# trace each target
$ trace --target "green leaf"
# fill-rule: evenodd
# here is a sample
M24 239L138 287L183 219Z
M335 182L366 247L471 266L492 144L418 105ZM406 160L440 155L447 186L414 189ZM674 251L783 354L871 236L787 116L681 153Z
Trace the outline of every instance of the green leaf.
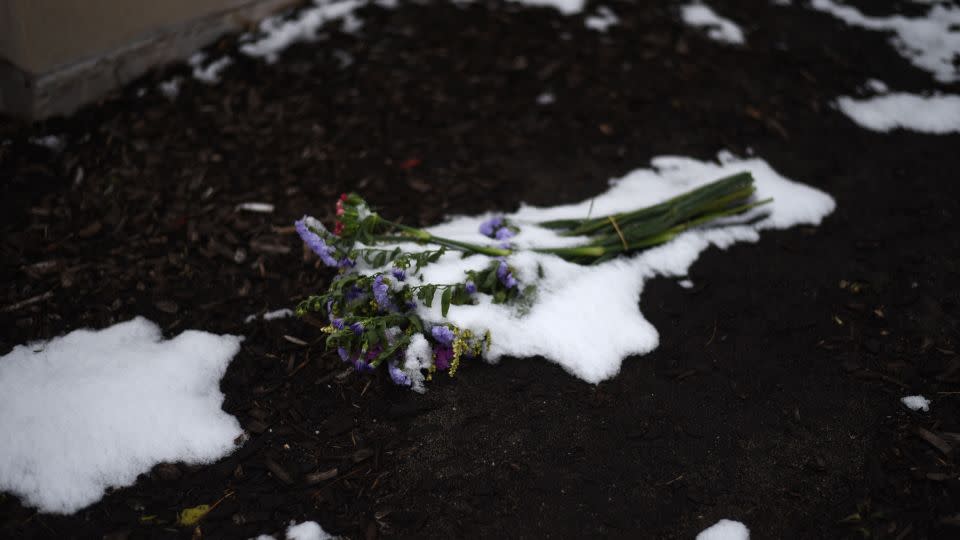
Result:
M416 315L411 315L408 319L412 327L418 332L423 334L424 329L422 320Z
M178 515L177 524L181 526L195 526L210 510L210 505L204 504L182 510Z
M448 313L450 305L453 288L448 286L443 292L441 299L441 312L442 316L446 317Z
M423 300L426 307L431 307L435 296L436 286L432 285L428 285L424 287L425 295Z

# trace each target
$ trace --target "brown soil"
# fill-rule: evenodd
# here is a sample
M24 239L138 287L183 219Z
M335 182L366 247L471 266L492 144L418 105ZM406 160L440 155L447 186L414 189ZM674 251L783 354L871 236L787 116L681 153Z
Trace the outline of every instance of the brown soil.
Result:
M17 344L146 315L172 335L189 328L248 336L222 383L227 411L238 416L252 437L237 452L212 466L163 465L72 517L39 514L0 494L0 536L12 538L242 538L282 530L290 520L317 520L326 530L353 538L550 537L690 538L722 517L744 521L758 538L950 538L960 534L960 482L953 448L960 445L960 311L960 241L955 228L960 209L960 136L866 132L831 107L837 95L857 95L866 78L879 78L898 90L959 92L960 87L938 85L895 53L883 35L857 30L806 8L714 0L716 10L743 24L749 45L725 47L680 24L674 3L606 1L622 20L606 34L589 31L581 18L491 1L457 7L445 2L361 11L365 29L353 36L331 28L319 43L291 47L275 65L238 57L217 87L188 80L175 102L156 92L158 82L187 71L182 66L151 74L104 102L74 116L31 126L0 122L0 277L0 354ZM332 277L304 255L290 224L307 211L328 220L339 192L356 189L391 215L427 225L445 215L574 201L603 190L607 181L666 153L710 158L720 149L761 156L781 173L832 193L839 209L820 227L765 233L760 243L707 252L691 270L692 290L662 278L647 284L641 307L661 333L661 346L649 356L629 359L618 377L595 386L583 383L543 359L506 359L501 365L467 364L453 380L441 376L424 396L393 388L385 374L359 377L323 348L318 330L296 319L243 324L247 314L291 306ZM195 530L172 525L178 510L223 499ZM931 413L911 413L898 399L917 392L934 399ZM28 142L31 136L63 133L67 145L59 153ZM234 206L250 200L274 203L273 214L237 213ZM544 90L557 96L552 106L534 104ZM213 52L235 50L226 39Z

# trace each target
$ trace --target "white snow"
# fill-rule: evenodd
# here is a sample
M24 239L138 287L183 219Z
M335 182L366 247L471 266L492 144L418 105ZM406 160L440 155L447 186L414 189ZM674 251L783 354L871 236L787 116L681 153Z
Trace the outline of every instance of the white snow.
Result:
M424 382L424 376L420 370L428 368L432 365L432 349L429 343L422 334L414 334L405 352L405 358L402 368L408 375L411 379L411 388L416 391L421 393L425 391Z
M237 419L220 409L224 398L218 383L240 346L241 337L189 330L170 340L163 340L159 326L140 317L100 330L77 330L48 342L17 346L0 360L0 433L6 434L0 449L0 489L21 497L24 503L45 512L72 513L101 499L105 488L132 485L138 476L159 462L211 463L234 450L234 440L243 433Z
M177 76L165 81L161 82L158 86L159 91L168 99L173 100L179 95L180 89L182 82L182 78Z
M960 96L935 94L930 96L922 96L906 93L892 93L865 99L857 99L845 96L838 98L837 105L841 111L862 127L875 131L886 132L899 128L934 134L943 134L960 132Z
M932 6L925 16L912 18L897 14L885 17L866 16L855 8L830 0L811 0L811 6L815 9L828 13L850 25L872 30L889 32L893 33L891 40L897 51L917 67L931 72L938 81L946 83L960 80L960 72L953 61L960 53L960 31L956 30L960 22L960 6L936 5Z
M758 199L775 198L774 202L742 218L728 220L725 226L684 232L671 242L629 257L623 257L593 266L580 266L550 255L525 252L507 258L521 284L536 284L537 292L525 314L508 304L493 304L491 297L479 293L477 305L450 306L447 321L480 334L489 329L493 341L485 359L494 363L504 356L523 357L542 356L587 382L595 383L616 376L625 357L649 352L658 346L658 333L639 310L639 301L645 281L656 276L683 278L702 251L713 245L723 249L737 242L756 242L762 229L784 229L799 224L816 225L835 208L834 200L825 193L782 177L760 158L739 159L722 152L718 164L682 157L660 157L653 160L653 169L639 169L613 181L610 190L582 203L545 208L522 205L517 212L505 216L520 227L521 231L513 240L518 247L576 245L585 239L558 236L554 231L533 225L538 221L566 218L585 218L591 211L595 217L651 205L708 182L747 170L754 175ZM408 282L450 283L463 281L464 271L487 268L491 259L478 255L462 258L456 253L450 253L422 270L422 274L408 277ZM436 235L475 243L491 243L477 228L490 214L469 217L457 217L427 230ZM426 322L442 322L439 301L430 308L420 307L418 313ZM770 214L748 225L746 219L766 213ZM420 365L408 358L404 367Z
M618 24L619 20L615 13L609 8L605 6L600 6L593 15L588 16L585 20L585 27L601 32L606 32L609 27Z
M287 540L331 540L335 537L324 531L318 523L312 521L308 521L298 524L291 524L286 531Z
M684 279L680 281L679 280L678 284L681 288L688 289L692 289L694 286L694 282L688 279Z
M905 406L914 411L921 410L925 412L929 412L930 400L921 395L914 395L912 396L908 396L901 398L901 401Z
M697 535L696 540L749 540L750 537L749 530L743 523L725 519L721 519L720 521L701 532Z
M261 315L257 314L252 314L246 317L244 322L248 324L261 318L266 321L267 321L294 316L294 312L288 308L284 308L273 311L267 312Z
M533 7L553 7L565 15L573 15L582 12L587 0L510 0L513 2L522 4Z
M299 524L291 521L285 533L286 540L334 540L337 538L324 531L318 523L311 521L304 522ZM273 535L261 534L253 540L277 540Z
M194 78L207 84L215 84L219 82L222 71L234 62L230 57L224 56L212 61L207 62L207 55L202 52L197 52L188 59L188 63L192 68L192 74Z
M681 14L684 23L695 28L705 28L709 38L719 42L734 44L745 44L744 35L740 27L732 21L717 14L707 5L700 3L692 3L682 7Z
M309 42L317 39L319 29L325 24L332 21L342 21L344 30L349 33L355 32L362 26L362 22L357 18L354 12L368 3L364 0L313 0L313 6L297 13L294 18L286 18L282 16L273 16L263 20L259 26L259 37L252 41L241 45L240 51L249 56L263 58L269 63L275 62L280 52L297 42ZM379 2L383 7L391 7L393 2Z

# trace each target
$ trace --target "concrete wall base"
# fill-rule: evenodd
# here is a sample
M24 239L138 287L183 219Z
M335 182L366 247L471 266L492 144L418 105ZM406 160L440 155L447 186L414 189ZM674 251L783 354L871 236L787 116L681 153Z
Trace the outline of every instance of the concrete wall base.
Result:
M296 4L298 0L252 0L235 8L194 19L156 31L136 41L93 57L72 63L44 73L32 73L0 59L0 112L28 120L37 120L53 116L71 114L83 106L100 100L113 90L137 78L152 68L183 60L199 49L226 34L243 30L276 10Z

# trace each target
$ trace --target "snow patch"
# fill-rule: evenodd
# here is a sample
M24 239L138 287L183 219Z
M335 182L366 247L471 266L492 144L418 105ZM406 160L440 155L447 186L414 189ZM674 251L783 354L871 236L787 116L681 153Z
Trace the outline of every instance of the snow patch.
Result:
M861 100L845 96L838 98L837 103L840 110L860 126L874 131L887 132L899 128L933 134L943 134L960 132L960 96L935 94L931 96L922 96L906 93L891 93Z
M723 519L701 532L697 535L696 540L749 540L750 537L749 530L743 523L725 519Z
M732 44L745 44L744 35L740 27L732 21L720 16L707 5L699 3L694 3L682 6L681 15L684 23L695 28L706 28L709 39Z
M157 86L162 95L171 100L174 100L179 94L182 82L182 78L178 76L162 82Z
M682 157L660 157L653 160L653 168L636 170L612 182L610 190L582 203L545 208L522 205L518 211L505 217L521 229L512 240L517 247L544 246L568 246L584 242L585 238L561 237L552 230L536 226L536 222L557 219L574 219L626 211L654 204L711 181L744 171L753 173L758 199L774 198L774 202L739 218L725 220L723 226L687 231L666 244L629 257L622 257L594 266L577 265L551 255L522 252L507 258L521 284L536 284L535 296L526 299L527 308L493 303L489 295L477 294L477 305L450 306L447 321L480 334L489 329L493 340L485 359L495 363L504 355L518 358L543 356L586 382L596 383L616 375L625 357L649 352L658 346L658 333L639 310L639 301L645 281L656 276L683 278L702 251L713 245L723 249L737 242L756 242L762 229L784 229L797 224L816 225L835 208L834 200L826 193L782 177L760 158L740 159L723 152L718 164ZM481 255L464 257L452 252L424 268L420 274L408 276L409 284L461 282L465 271L486 268L492 259ZM427 229L435 235L483 245L491 240L479 233L479 225L492 214L461 216ZM439 301L430 309L420 305L417 313L428 323L444 322ZM419 353L407 358L405 366L419 364ZM426 249L407 245L404 249Z
M335 540L337 538L324 531L318 523L311 521L304 522L299 524L291 521L285 533L286 540ZM253 540L278 540L272 535L261 534Z
M352 33L362 28L362 23L353 12L369 3L364 0L314 0L312 7L301 10L292 19L282 16L273 16L263 20L259 26L259 37L240 46L241 52L252 57L263 58L269 63L274 63L281 51L298 42L311 42L317 39L319 29L328 22L341 21L345 32ZM396 2L378 2L382 7L392 7Z
M207 63L207 55L202 52L197 52L188 59L188 63L192 68L192 74L194 78L207 84L215 84L219 82L222 71L233 63L232 58L224 56Z
M908 396L901 398L901 401L905 406L914 411L921 410L925 412L929 412L930 400L921 395L914 395L912 396Z
M556 9L565 15L573 15L582 12L587 0L511 0L512 2L522 4L533 7L551 7Z
M169 340L163 340L160 327L141 317L100 330L78 330L46 342L18 346L0 360L0 433L8 434L0 448L0 490L9 491L44 512L71 513L100 500L106 488L132 485L139 474L162 462L210 463L234 451L234 440L243 434L237 419L220 409L224 399L218 383L240 346L241 337L188 330Z
M960 31L956 30L960 22L960 6L934 5L925 16L912 18L897 14L886 17L875 17L865 15L855 8L829 0L812 0L811 5L814 9L830 14L849 25L871 30L893 32L892 43L898 52L917 67L932 73L938 81L946 83L960 80L960 69L954 63L956 58L960 53Z
M609 8L604 6L600 6L593 15L588 16L585 20L585 25L587 28L601 32L606 32L609 27L619 23L619 19L613 11Z

